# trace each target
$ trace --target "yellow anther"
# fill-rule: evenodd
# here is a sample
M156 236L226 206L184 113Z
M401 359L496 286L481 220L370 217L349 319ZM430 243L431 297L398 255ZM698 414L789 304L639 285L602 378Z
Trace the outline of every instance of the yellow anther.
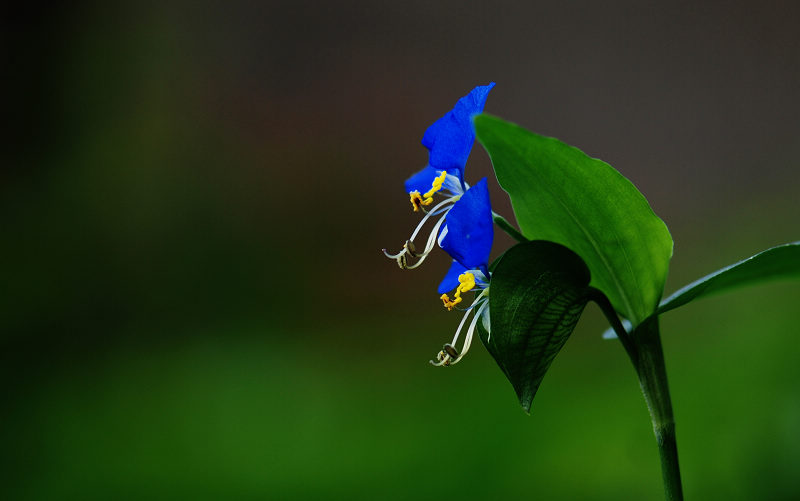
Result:
M451 311L458 304L463 301L461 294L472 290L475 286L475 278L473 274L468 272L466 272L458 276L459 284L454 295L453 300L451 300L447 294L443 294L440 298L443 302L444 307Z
M410 199L414 212L422 211L422 206L427 206L433 204L433 195L441 189L447 175L447 171L442 171L440 175L433 180L431 189L426 193L421 195L419 191L413 191L409 193Z
M413 191L409 193L410 199L414 212L418 212L418 211L422 210L422 205L428 205L433 201L431 197L431 202L427 203L423 199L419 192L420 191Z
M433 181L431 189L422 196L426 199L432 199L433 194L434 194L442 188L443 183L446 179L447 173L446 171L442 171L440 175Z
M462 301L462 299L457 291L456 294L452 302L447 294L443 294L440 298L443 302L444 307L450 312L456 305Z
M459 291L461 292L466 292L474 288L476 284L475 283L475 278L473 274L468 272L465 272L458 277L460 284L457 290L457 295Z

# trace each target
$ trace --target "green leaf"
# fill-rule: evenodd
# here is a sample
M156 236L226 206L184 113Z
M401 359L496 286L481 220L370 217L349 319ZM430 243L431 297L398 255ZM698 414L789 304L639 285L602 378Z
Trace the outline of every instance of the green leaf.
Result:
M661 302L656 314L660 314L682 306L698 298L726 291L734 288L774 279L787 278L800 276L800 242L793 242L774 247L714 272L682 288ZM608 328L601 336L605 339L613 339L617 337L613 329ZM624 327L628 332L632 331L630 323L623 320Z
M589 270L578 255L561 245L545 241L532 241L515 245L503 255L491 277L489 302L491 334L487 333L479 322L478 331L484 344L512 384L525 411L529 412L533 398L549 366L572 332L588 300L590 276Z
M682 288L663 301L658 308L658 314L680 307L698 298L730 289L772 279L786 278L800 275L800 242L793 242L771 248L734 264L714 272Z
M588 156L579 150L556 139L534 134L516 125L482 113L474 118L477 137L490 155L500 186L509 193L518 224L524 236L532 240L547 240L559 243L573 250L585 261L591 271L593 285L605 293L616 310L637 325L655 311L662 294L672 250L672 240L665 223L654 214L647 201L634 185L608 164Z

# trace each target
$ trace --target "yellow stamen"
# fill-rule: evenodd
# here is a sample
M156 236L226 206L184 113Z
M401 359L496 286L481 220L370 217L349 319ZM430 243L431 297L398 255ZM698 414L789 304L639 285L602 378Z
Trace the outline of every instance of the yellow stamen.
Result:
M423 199L419 192L420 191L413 191L409 193L410 197L410 201L412 205L414 212L418 212L422 209L422 205L429 205L425 204Z
M447 294L443 294L440 298L443 302L444 307L449 311L453 311L452 310L456 305L462 301L462 298L456 296L452 302Z
M456 290L452 301L447 294L443 294L440 298L443 302L444 307L451 311L458 304L463 301L461 294L472 290L475 286L475 278L473 274L468 272L466 272L458 276L459 284Z
M429 191L422 195L416 190L409 193L410 199L414 212L417 212L422 209L422 206L427 206L433 204L433 195L441 189L447 175L447 171L442 171L440 175L432 181L432 186Z
M433 181L431 189L422 196L426 199L432 199L433 194L434 194L441 189L444 181L445 181L447 173L446 171L442 171L440 175Z

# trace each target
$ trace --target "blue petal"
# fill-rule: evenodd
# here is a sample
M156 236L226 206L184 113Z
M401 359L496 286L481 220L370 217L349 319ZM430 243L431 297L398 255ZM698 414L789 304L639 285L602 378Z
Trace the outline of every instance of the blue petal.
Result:
M468 95L459 99L454 108L433 124L426 131L421 142L429 151L429 166L439 170L446 170L452 173L458 172L457 177L463 181L463 171L474 142L475 135L471 117L482 112L489 92L496 84L493 82L488 85L475 87Z
M438 293L443 294L453 290L459 285L458 277L466 271L469 270L455 260L451 266L438 288Z
M479 268L486 269L493 240L493 222L487 181L484 177L474 186L469 189L454 205L446 216L445 223L448 232L441 241L441 246L450 256L469 269Z
M405 183L406 192L410 193L414 191L418 191L421 193L426 193L431 189L433 181L440 173L443 169L435 169L430 166L426 166L425 168L411 176ZM452 170L447 173L451 174L458 175L458 171Z

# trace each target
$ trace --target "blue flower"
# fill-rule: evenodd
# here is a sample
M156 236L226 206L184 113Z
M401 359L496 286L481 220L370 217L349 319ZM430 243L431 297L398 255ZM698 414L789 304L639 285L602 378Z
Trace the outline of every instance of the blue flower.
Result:
M456 261L468 269L477 268L488 274L488 261L493 241L494 231L493 220L488 188L487 178L484 177L474 186L468 190L452 208L445 217L445 225L439 237L440 246Z
M464 169L475 139L472 119L474 115L482 112L489 92L495 86L493 82L487 85L475 87L468 95L459 99L454 108L430 126L423 136L422 143L429 151L428 165L405 182L405 187L415 212L422 211L426 213L399 253L391 254L383 250L387 257L397 260L399 266L404 269L412 269L420 265L435 246L439 232L449 211L456 206L461 197L466 193L470 186L464 181ZM423 250L418 253L413 241L428 221L437 218L436 222L430 232ZM426 207L433 205L435 195L444 196L443 200L428 210ZM408 257L418 259L413 265L408 263Z
M488 302L490 277L488 262L494 235L492 212L489 197L487 180L484 178L469 189L445 216L445 225L439 237L439 245L454 259L450 268L439 286L440 297L445 307L450 311L463 301L462 294L473 290L478 294L464 315L451 342L444 345L443 349L438 353L436 361L431 360L432 364L438 366L448 366L459 362L470 348L477 322L482 319L485 330L490 331ZM474 316L468 328L463 345L460 351L455 347L469 315L474 312ZM455 290L452 300L446 292L454 289Z
M429 151L429 159L428 166L407 180L405 184L407 192L427 190L443 170L457 178L462 192L466 190L463 180L464 169L475 139L475 135L472 122L472 116L482 112L489 93L496 83L492 83L485 86L477 86L466 96L459 99L454 108L429 127L423 136L422 143Z

